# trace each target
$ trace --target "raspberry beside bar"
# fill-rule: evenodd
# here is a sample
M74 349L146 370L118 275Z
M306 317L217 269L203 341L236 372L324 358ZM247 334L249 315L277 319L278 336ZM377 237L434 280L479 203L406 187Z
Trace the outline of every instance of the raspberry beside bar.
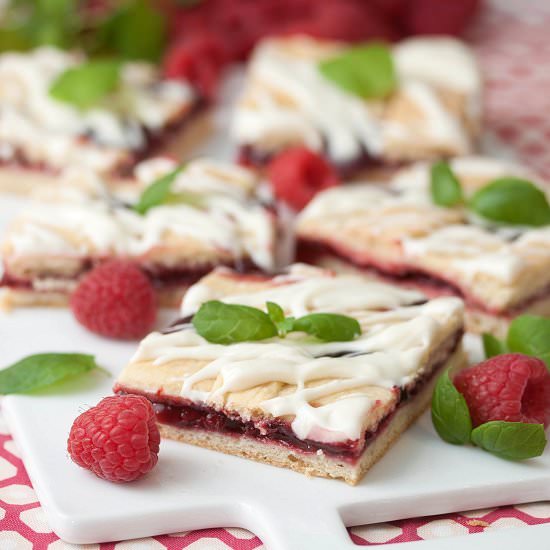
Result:
M15 192L27 192L37 185L51 182L58 173L71 166L91 169L114 180L131 174L133 166L142 158L163 152L182 153L183 135L187 133L186 122L198 106L199 99L192 87L184 82L162 80L156 69L148 63L125 63L121 70L121 81L115 92L96 106L82 110L68 103L61 102L49 96L49 89L59 75L85 61L83 56L48 47L44 47L30 52L18 53L11 52L0 55L0 189Z
M550 315L550 230L546 227L535 228L491 225L476 218L462 207L442 208L433 204L429 189L429 164L418 164L396 174L390 183L384 186L365 184L323 192L316 197L300 215L297 225L297 236L299 240L299 257L334 267L358 267L374 275L407 287L417 288L432 296L454 294L464 298L467 306L467 328L475 332L505 333L509 320L520 313ZM503 161L479 157L462 157L454 160L451 164L468 197L495 178L510 176L532 178L525 168ZM333 262L334 257L344 262Z
M0 246L3 266L0 293L0 303L3 307L26 305L64 305L81 276L98 262L115 257L133 260L148 274L159 291L161 302L166 305L178 305L183 291L215 266L228 265L245 270L271 270L274 264L276 223L275 215L261 203L257 195L255 177L248 169L204 159L191 162L176 178L170 189L177 201L155 206L142 215L101 187L84 191L69 183L58 190L43 190L37 200L28 207L12 222ZM152 178L172 171L177 164L167 159L151 159L140 164L136 169L134 201L145 184L140 178Z
M481 77L472 53L464 43L450 38L416 38L403 41L391 48L398 80L397 89L386 98L366 100L345 91L322 76L317 66L319 62L345 51L345 46L340 43L324 41L303 37L266 39L258 45L251 60L244 92L236 109L233 134L240 147L243 159L253 164L263 164L273 155L288 147L299 144L325 154L344 174L351 174L363 169L391 166L415 160L468 154L472 151L480 128L481 102Z
M337 276L333 272L295 264L284 274L273 277L251 277L223 269L216 270L189 289L182 306L183 321L163 333L153 333L144 339L131 362L121 374L114 389L120 393L135 393L147 396L154 403L162 436L317 476L342 479L351 484L357 484L369 468L428 405L437 374L447 367L460 368L464 362L460 345L463 328L462 302L455 298L439 298L428 302L420 293L368 280L359 276ZM356 318L362 326L362 335L353 341L323 343L301 333L291 333L286 338L224 345L210 344L196 333L189 319L203 302L212 299L264 308L266 301L275 301L290 315L300 316L309 312L339 312Z

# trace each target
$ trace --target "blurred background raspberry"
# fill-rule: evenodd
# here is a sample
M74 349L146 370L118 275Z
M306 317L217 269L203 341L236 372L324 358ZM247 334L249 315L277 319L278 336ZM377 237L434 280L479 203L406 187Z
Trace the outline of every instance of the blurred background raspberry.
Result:
M394 40L417 34L443 34L460 35L479 9L481 0L326 0L320 1L306 0L182 0L167 4L171 23L171 41L164 58L165 75L172 78L184 77L192 81L209 98L215 94L222 70L228 63L245 59L257 41L266 36L297 34L306 34L314 37L353 42L375 39Z

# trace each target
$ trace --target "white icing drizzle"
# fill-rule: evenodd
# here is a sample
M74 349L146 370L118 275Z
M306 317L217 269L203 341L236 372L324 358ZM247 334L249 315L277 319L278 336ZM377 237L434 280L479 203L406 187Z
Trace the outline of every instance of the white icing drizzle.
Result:
M42 162L59 169L69 164L77 164L103 170L110 169L126 152L142 148L147 143L144 128L153 133L162 129L181 113L186 111L194 100L194 93L188 85L179 82L161 81L152 65L140 63L128 63L122 68L121 81L118 92L96 107L81 111L71 105L57 101L49 96L50 86L60 73L83 62L83 56L47 47L24 53L9 52L0 56L0 141L22 151L29 161ZM92 140L79 139L91 134Z
M370 310L395 308L402 304L410 304L424 300L424 295L418 292L367 280L363 277L350 275L329 276L324 272L310 273L306 268L305 272L299 263L289 269L288 275L274 278L275 285L261 291L225 296L203 282L192 285L182 302L181 312L184 317L195 312L204 301L219 299L228 303L241 304L263 309L267 301L275 302L281 306L287 314L299 317L313 311L321 311L325 312Z
M323 77L317 67L318 61L343 49L341 45L301 38L265 40L257 47L249 68L249 86L237 107L232 132L239 143L275 148L300 140L313 150L320 150L326 145L328 155L337 162L346 162L359 156L365 148L372 155L383 155L390 138L410 137L412 129L405 123L384 119L383 101L365 101L346 92ZM400 88L426 117L421 129L442 146L452 147L457 154L469 152L470 146L468 134L458 118L445 107L437 94L437 89L449 90L465 95L468 104L480 104L481 81L478 68L470 50L462 42L449 38L418 38L404 41L393 48ZM470 109L472 116L478 116L475 109Z
M240 167L200 159L190 164L187 172L180 175L173 189L188 188L199 199L200 205L196 207L183 203L154 207L142 216L125 207L115 207L103 196L92 198L76 189L64 194L64 201L45 204L41 201L31 204L15 222L4 243L12 246L12 256L50 253L74 255L118 255L138 257L163 244L168 234L192 238L211 246L230 252L234 258L249 256L261 268L268 270L273 268L274 243L274 227L272 218L259 203L245 196L238 182L252 183L254 176ZM218 180L216 185L211 167L215 167ZM222 187L225 192L215 192Z
M361 436L367 414L375 405L376 397L365 386L390 389L404 386L422 371L427 353L443 328L461 321L462 302L455 298L441 298L416 306L409 305L421 295L366 281L360 277L332 276L320 271L315 275L301 277L299 265L287 277L283 288L275 285L273 292L263 291L246 295L218 297L225 301L258 305L264 298L275 299L289 312L298 313L325 310L325 292L334 301L332 310L355 316L361 323L363 334L352 342L321 343L302 334L292 333L284 339L275 338L257 343L247 342L226 346L207 343L189 324L176 332L167 334L153 333L143 340L132 361L152 361L156 366L179 360L196 359L206 361L206 365L182 379L181 395L188 399L218 407L226 395L274 382L296 386L293 391L262 401L258 407L274 416L292 416L292 429L298 437L327 441L355 440ZM193 303L200 294L204 300L213 298L200 283L191 289ZM199 382L218 379L211 392L195 389ZM325 355L346 351L359 354L346 357L329 357ZM315 400L333 396L326 405L315 406ZM189 311L199 304L187 305ZM383 307L391 308L385 311L375 311Z
M301 226L331 215L343 217L342 225L357 224L357 216L365 216L364 224L373 225L372 233L391 230L402 245L404 263L411 262L414 266L431 268L430 258L444 259L450 270L461 274L465 282L473 283L478 275L483 274L496 279L506 285L512 284L529 269L534 258L540 260L550 245L550 232L547 228L537 229L525 226L498 226L460 209L443 209L433 204L429 189L429 163L419 163L401 171L386 185L361 184L345 189L334 188L318 194L301 213L298 219L298 233ZM461 157L451 161L451 165L459 180L474 179L478 186L498 177L511 176L524 177L533 181L548 194L548 187L537 181L526 168L508 161L481 157ZM454 221L448 217L453 211L457 217Z

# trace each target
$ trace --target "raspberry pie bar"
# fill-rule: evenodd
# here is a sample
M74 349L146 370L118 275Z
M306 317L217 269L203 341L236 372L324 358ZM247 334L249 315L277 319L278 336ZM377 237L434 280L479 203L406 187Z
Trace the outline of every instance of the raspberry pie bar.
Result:
M199 99L192 87L182 82L162 80L154 67L146 63L125 63L120 70L120 82L115 90L95 106L81 110L72 104L54 99L49 92L53 83L62 73L83 63L85 59L80 55L51 48L41 48L27 53L5 53L0 56L0 189L15 192L27 192L37 184L51 182L54 176L69 166L86 167L114 179L131 175L133 166L144 157L169 151L181 155L181 148L185 146L183 139L190 128L184 128L190 116L199 105Z
M192 162L175 177L171 187L170 200L140 214L128 204L104 191L102 195L70 186L41 193L39 198L14 219L0 246L4 266L0 292L4 307L23 305L64 305L81 276L99 262L115 257L133 260L148 274L159 291L162 303L169 306L179 304L182 292L215 266L228 265L244 270L271 270L273 266L276 217L270 208L261 203L257 193L255 176L249 171L234 165L199 159ZM175 170L175 163L165 159L152 159L139 164L135 171L139 177ZM143 182L136 179L136 188L143 187Z
M267 39L257 47L251 61L245 90L237 106L233 134L240 147L242 161L261 165L273 155L290 146L299 144L325 154L345 175L364 169L393 166L403 162L446 156L463 155L472 152L480 127L481 103L481 77L472 52L460 41L449 38L416 38L403 41L391 48L395 78L395 89L383 97L371 99L352 94L324 76L319 69L320 63L345 53L350 46L303 37Z
M371 184L359 184L342 189L336 188L318 194L300 215L297 224L300 259L332 266L354 266L403 286L420 289L431 296L454 294L464 298L467 308L467 328L475 332L504 332L511 318L522 313L550 315L550 226L534 227L492 224L461 206L446 208L434 205L430 191L430 166L422 163L398 172L389 183L382 186ZM464 157L453 160L451 165L467 197L496 178L511 176L534 179L525 169L508 162L479 157Z
M290 267L286 273L272 277L241 275L227 269L217 269L190 288L182 304L183 320L163 333L153 333L146 337L115 385L115 392L145 395L153 402L162 436L315 476L343 479L350 484L357 484L369 468L383 455L394 440L419 416L429 403L434 382L440 372L449 367L460 368L463 363L461 340L463 325L463 303L455 297L443 297L428 301L421 293L374 281L355 275L336 275L331 271L298 264ZM313 312L338 313L353 317L361 324L362 334L352 341L322 342L299 331L257 342L242 342L223 345L210 343L197 333L190 319L202 304L210 299L265 309L267 300L279 304L288 315L300 316Z

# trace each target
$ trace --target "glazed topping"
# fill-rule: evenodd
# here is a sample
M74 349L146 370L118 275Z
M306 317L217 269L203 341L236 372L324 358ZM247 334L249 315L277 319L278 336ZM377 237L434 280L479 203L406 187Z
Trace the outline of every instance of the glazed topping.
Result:
M237 109L233 132L240 143L273 149L299 141L314 150L320 151L326 146L329 157L338 162L350 161L362 155L365 150L372 155L383 154L391 140L399 140L410 133L408 117L386 117L384 101L378 99L366 100L348 92L325 77L319 69L319 63L341 54L344 48L336 43L322 42L302 37L290 39L266 40L258 47L249 67L249 85ZM468 134L457 114L449 111L439 92L446 90L466 97L468 116L477 117L481 83L478 69L468 48L457 40L446 38L418 38L405 41L394 47L393 54L398 83L397 93L403 96L415 117L420 111L422 118L422 129L431 140L451 148L458 154L467 152L470 148ZM320 103L324 109L317 108Z
M546 228L532 228L521 226L495 225L460 207L442 208L435 205L430 194L430 165L421 163L398 173L388 185L382 187L370 184L358 185L343 192L337 188L319 194L299 216L298 232L303 233L310 224L329 215L338 216L345 229L361 225L363 233L384 239L395 239L402 243L403 262L429 270L448 269L450 273L459 273L466 282L471 282L481 274L498 279L502 284L510 284L526 273L532 265L542 260L550 242L550 231ZM509 162L479 157L463 157L450 163L463 188L465 195L469 196L495 178L511 175L527 176L526 170Z
M325 309L330 298L333 310L356 318L361 324L362 334L353 341L323 343L302 333L296 333L255 343L248 342L229 345L210 344L196 333L190 324L171 334L153 333L144 339L132 362L148 360L157 365L179 360L198 360L204 365L182 379L181 396L199 403L231 409L231 402L238 402L237 392L255 391L261 396L263 387L272 388L274 383L282 388L273 396L255 401L252 406L274 416L291 416L293 430L299 438L332 441L357 440L362 434L368 413L375 408L378 400L386 402L394 395L393 388L404 386L421 373L434 343L448 333L450 325L455 329L461 325L462 302L454 298L442 298L420 305L411 305L423 297L415 292L402 291L387 285L366 282L364 278L333 276L320 270L308 277L299 273L301 268L297 267L284 279L274 280L271 290L221 298L225 301L243 301L248 296L247 304L256 304L267 296L274 297L289 312L309 313ZM200 284L190 291L195 298L206 290ZM210 389L206 389L205 382L210 381Z
M305 315L313 311L336 312L359 310L370 310L393 309L404 304L411 304L423 301L425 296L418 292L367 280L363 277L342 275L337 277L327 276L324 271L312 270L307 266L295 263L286 274L272 278L273 285L261 291L234 294L226 296L205 282L199 282L191 287L182 301L181 314L185 317L196 312L202 303L211 300L220 300L227 303L247 305L258 308L264 308L266 302L273 302L279 304L287 315L298 317Z
M256 199L246 196L247 187L253 184L253 176L242 168L204 160L192 162L178 177L174 183L174 190L192 189L197 202L166 204L152 208L143 216L124 206L113 206L112 202L100 197L93 198L77 193L72 201L52 202L45 207L42 202L31 205L15 222L4 243L4 250L8 249L11 257L44 253L55 254L104 256L113 254L138 257L175 238L187 237L231 254L235 259L248 256L262 269L273 268L273 249L274 229L271 217ZM155 174L151 163L149 172L142 166L141 177L149 177Z
M52 48L42 48L26 53L6 53L0 56L0 140L11 153L21 152L28 161L45 161L56 167L73 160L95 168L101 169L113 161L112 156L117 150L130 151L143 149L147 143L147 133L158 133L187 111L194 100L194 93L189 86L181 82L161 81L153 66L145 63L126 63L121 70L120 81L116 91L95 106L82 110L52 98L49 93L50 87L57 77L69 68L76 67L84 60L81 56ZM109 152L104 148L112 148L115 152Z

